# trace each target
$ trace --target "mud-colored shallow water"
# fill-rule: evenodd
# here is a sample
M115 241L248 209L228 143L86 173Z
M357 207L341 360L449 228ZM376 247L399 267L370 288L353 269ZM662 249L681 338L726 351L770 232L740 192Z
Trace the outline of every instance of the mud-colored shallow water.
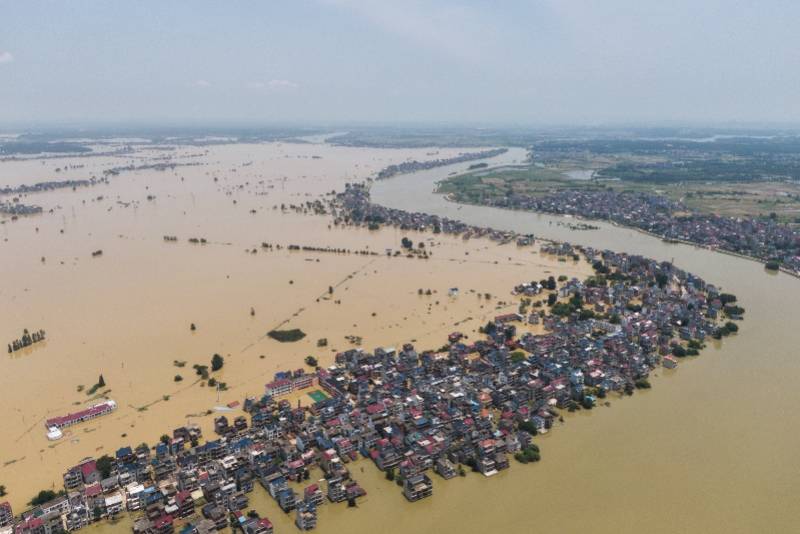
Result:
M316 339L327 336L330 350L349 347L344 334L362 335L366 348L416 339L419 346L438 346L456 322L472 317L457 328L470 333L489 317L514 283L552 273L582 276L587 266L560 263L514 246L417 234L434 253L432 260L280 252L245 254L263 241L385 250L398 247L404 232L328 228L329 218L272 211L273 204L300 202L405 158L441 157L424 151L348 149L313 145L216 146L202 157L207 166L177 168L174 172L123 174L109 186L40 196L43 204L63 206L57 212L0 226L1 277L0 334L15 338L24 327L48 330L48 344L2 360L0 378L8 432L0 440L1 461L20 460L0 468L0 477L19 506L39 488L58 481L62 469L81 457L156 438L192 413L257 392L276 369L299 365L309 352L328 362L333 354L316 349ZM797 530L800 426L797 421L800 327L795 310L800 298L800 279L765 274L760 264L683 245L671 245L630 230L599 223L600 231L570 231L555 217L452 204L431 192L435 183L463 165L394 178L374 185L373 200L398 208L432 212L480 224L673 261L738 295L747 315L738 335L707 348L698 359L683 360L676 371L657 370L653 389L590 411L568 416L564 425L538 440L544 460L534 465L518 465L490 479L475 475L444 481L434 477L434 498L411 504L371 464L361 461L350 469L369 494L356 510L327 504L321 507L319 529L324 532L662 532L793 532ZM88 398L75 387L93 383L101 371L120 408L115 414L74 430L71 436L49 449L41 420ZM214 392L191 383L191 363L206 363L214 351L227 358L221 378L233 388L218 401ZM292 520L257 486L250 505L272 520L278 532L294 531ZM0 164L0 180L36 181L37 171L60 162ZM310 334L300 343L283 346L262 336L285 319ZM94 530L113 533L131 528L127 518L116 525L99 524ZM514 150L494 161L509 164L525 156ZM204 236L213 244L192 247L184 239ZM115 206L117 194L124 201L139 200L138 208ZM330 300L315 301L332 285L339 284ZM489 305L469 289L496 295ZM118 162L87 158L87 165L114 165ZM419 287L437 290L430 298L416 294ZM179 243L163 243L163 234L179 235ZM447 298L448 287L460 287L457 299ZM173 359L188 360L186 369L174 368ZM173 383L176 372L188 380ZM191 418L207 427L210 419Z
M332 226L330 216L304 214L279 207L314 200L354 179L362 179L392 162L454 155L456 150L369 150L298 144L267 144L183 148L167 153L176 163L201 163L165 171L124 172L105 185L29 195L22 201L43 205L44 214L0 225L0 340L4 349L0 364L0 401L4 408L5 433L0 434L0 480L17 512L40 488L60 488L62 471L87 456L111 453L121 446L157 441L160 435L188 421L202 425L211 436L210 408L261 393L276 370L302 367L305 356L315 354L323 365L332 361L334 351L353 346L344 336L361 336L366 349L413 341L421 348L439 348L453 329L471 334L495 314L517 308L509 293L514 284L556 273L582 277L589 271L585 264L566 264L538 255L535 249L387 229L375 232ZM81 179L120 165L151 163L165 154L154 149L120 157L92 157L0 162L0 184L32 183L52 179ZM98 390L119 403L115 413L68 429L63 440L47 442L44 419L79 409L91 401L86 392L102 374L107 386ZM197 382L192 364L208 364L213 353L224 355L225 367L214 376L230 389L220 393ZM262 249L262 242L378 251L377 256ZM423 243L432 256L428 260L386 256L386 249L398 249L402 236ZM47 331L47 341L8 355L4 344L21 335L23 328ZM302 329L308 336L300 342L281 344L264 336L277 326ZM206 238L206 245L188 243L189 237ZM316 347L320 337L329 340L326 349ZM178 242L164 242L164 235L177 236ZM417 294L420 288L433 290L431 296ZM459 296L448 296L451 287L459 287ZM491 292L490 302L476 295Z

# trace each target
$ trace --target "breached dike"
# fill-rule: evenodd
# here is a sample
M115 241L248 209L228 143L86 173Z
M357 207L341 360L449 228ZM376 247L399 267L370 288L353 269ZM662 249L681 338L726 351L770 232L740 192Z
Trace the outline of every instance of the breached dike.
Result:
M116 410L117 406L115 400L108 400L91 406L78 412L72 413L62 416L51 418L46 420L45 425L48 430L48 438L50 433L54 429L60 430L66 427L94 419L101 416L106 415Z

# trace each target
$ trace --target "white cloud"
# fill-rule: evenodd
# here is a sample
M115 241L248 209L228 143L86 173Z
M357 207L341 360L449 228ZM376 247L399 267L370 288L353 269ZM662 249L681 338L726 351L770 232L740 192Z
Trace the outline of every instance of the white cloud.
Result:
M296 88L298 85L294 82L288 80L278 79L273 79L266 84L271 88Z
M10 53L12 52L4 51L0 50L0 63L8 63L14 61L14 56Z
M298 88L298 84L292 81L283 79L274 79L266 82L258 81L248 82L245 86L249 89L258 90L268 89L273 90L286 90Z
M191 85L195 87L200 87L202 88L211 86L211 83L206 80L201 79L194 81Z

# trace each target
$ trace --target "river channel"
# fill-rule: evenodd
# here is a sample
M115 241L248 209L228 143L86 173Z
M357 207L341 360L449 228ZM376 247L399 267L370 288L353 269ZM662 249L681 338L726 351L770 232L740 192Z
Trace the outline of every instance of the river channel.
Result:
M431 509L406 518L386 510L387 532L406 532L416 524L418 531L478 532L499 531L532 532L798 532L797 512L800 505L800 416L800 390L794 382L800 371L800 323L795 310L800 301L800 280L784 274L768 274L759 263L687 245L667 243L637 231L597 222L598 230L570 231L563 217L456 204L433 192L436 182L469 166L465 164L400 176L373 184L372 201L392 208L436 214L478 225L668 260L737 295L747 313L737 336L709 345L698 358L683 360L676 371L656 370L653 389L568 418L565 424L539 440L543 459L538 465L514 465L500 477L482 482L473 476L445 483L437 481L434 498L423 504ZM493 166L520 163L526 154L519 148L487 161Z

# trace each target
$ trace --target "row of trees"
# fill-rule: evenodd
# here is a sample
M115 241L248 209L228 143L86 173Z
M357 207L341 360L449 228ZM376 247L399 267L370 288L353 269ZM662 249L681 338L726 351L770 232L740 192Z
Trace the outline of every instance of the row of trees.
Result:
M8 344L8 352L11 353L36 343L44 340L46 335L44 330L41 330L29 333L28 329L24 329L22 337Z

